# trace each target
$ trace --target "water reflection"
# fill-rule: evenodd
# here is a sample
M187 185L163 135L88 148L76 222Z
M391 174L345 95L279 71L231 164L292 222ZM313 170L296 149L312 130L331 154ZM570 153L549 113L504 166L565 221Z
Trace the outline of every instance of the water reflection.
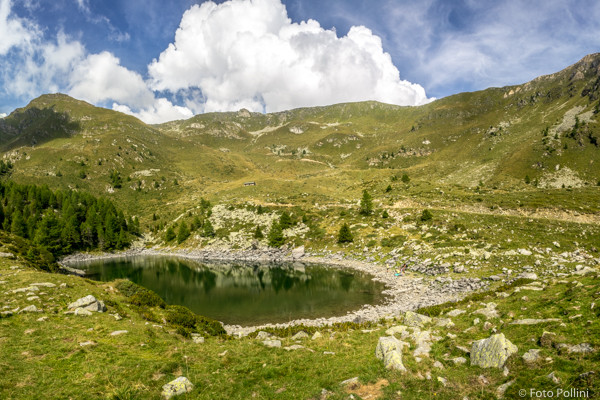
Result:
M204 264L196 261L172 257L142 256L77 263L76 267L85 270L91 279L106 281L125 278L152 290L161 296L167 303L184 305L199 314L208 316L230 324L251 325L272 322L282 322L294 319L344 315L347 311L359 309L363 304L374 304L383 300L383 285L360 273L325 268L320 266L296 264L275 265L253 264Z

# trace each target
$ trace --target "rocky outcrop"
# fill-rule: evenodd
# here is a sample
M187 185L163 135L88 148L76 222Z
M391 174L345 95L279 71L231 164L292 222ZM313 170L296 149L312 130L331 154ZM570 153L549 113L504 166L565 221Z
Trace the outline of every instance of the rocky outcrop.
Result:
M518 348L507 339L502 332L485 339L480 340L473 343L470 354L471 360L471 365L475 365L484 368L488 368L493 367L498 368L502 368L510 355L518 351Z

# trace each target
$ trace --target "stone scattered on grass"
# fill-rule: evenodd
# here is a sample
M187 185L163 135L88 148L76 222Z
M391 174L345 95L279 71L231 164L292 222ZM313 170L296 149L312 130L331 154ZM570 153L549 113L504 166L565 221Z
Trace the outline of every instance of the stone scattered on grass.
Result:
M78 308L74 310L74 315L85 316L91 316L92 314L92 312L84 308Z
M35 305L31 305L24 308L19 311L19 315L20 313L29 312L42 312L42 310L37 308Z
M489 338L476 341L472 344L470 355L471 359L471 366L475 365L484 368L488 368L493 367L498 368L502 368L504 364L510 355L518 351L518 348L507 339L505 337L503 333L493 335Z
M128 331L126 330L117 330L119 331L114 331L110 333L110 336L116 336L128 333Z
M292 340L299 340L304 339L309 337L309 336L306 332L302 331L300 331L291 337Z
M409 311L407 311L404 316L404 317L403 321L405 325L415 327L422 327L425 323L430 323L432 319L430 317L420 314Z
M281 346L281 341L279 340L264 340L262 343L267 347L276 348L280 348Z
M191 335L192 339L195 344L200 344L204 343L205 340L204 337L200 336L199 334L193 333Z
M68 310L74 310L80 308L95 312L102 312L106 311L106 307L103 302L98 300L92 295L87 296L83 297L68 305Z
M559 351L561 350L565 350L569 354L576 353L587 354L595 352L595 349L588 343L583 343L576 345L571 345L563 343L561 344L556 345L556 347Z
M515 380L514 380L507 382L499 386L496 390L497 397L500 399L504 398L504 395L507 389L513 384L514 384Z
M172 397L191 392L194 386L186 377L178 377L178 378L164 385L163 384L161 395L163 399L167 400L172 398Z
M82 347L91 346L96 345L96 343L92 341L88 341L84 342L80 342L79 345Z
M33 283L29 286L40 287L42 287L53 288L57 286L53 283L47 282L44 282L40 283Z
M324 336L318 331L316 331L311 338L311 340L316 340L321 338Z
M512 321L510 324L513 325L532 325L545 323L554 322L560 322L561 320L557 318L548 318L546 319L524 319Z
M401 333L406 332L407 328L406 326L400 325L399 326L395 326L391 327L385 331L385 334L389 336L393 336L397 333Z
M272 335L264 331L259 331L256 337L259 340L265 340L269 339Z
M304 346L295 344L297 345L293 345L284 347L285 350L288 351L292 351L302 349L304 349Z
M466 363L467 362L466 358L462 357L456 357L452 359L452 360L455 365L461 365Z
M392 336L388 337L380 337L376 349L376 357L383 361L385 368L401 371L406 371L402 361L402 349L405 344Z
M450 311L445 314L450 317L455 317L465 313L467 312L464 310L458 309L454 309Z
M541 350L537 349L530 349L530 350L523 354L522 359L527 363L534 363L538 361L541 358L540 353Z

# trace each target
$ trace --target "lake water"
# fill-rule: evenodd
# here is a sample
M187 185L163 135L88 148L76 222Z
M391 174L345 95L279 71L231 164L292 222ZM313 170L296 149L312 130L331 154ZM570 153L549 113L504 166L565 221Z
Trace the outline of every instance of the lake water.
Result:
M384 285L371 279L368 275L355 271L334 269L316 265L287 264L281 265L233 263L223 264L209 264L175 257L155 256L138 256L80 262L71 265L86 271L90 279L105 281L126 278L157 293L169 304L184 305L198 314L214 318L227 324L250 325L285 322L296 319L341 316L359 309L364 305L381 303L385 297L382 293Z

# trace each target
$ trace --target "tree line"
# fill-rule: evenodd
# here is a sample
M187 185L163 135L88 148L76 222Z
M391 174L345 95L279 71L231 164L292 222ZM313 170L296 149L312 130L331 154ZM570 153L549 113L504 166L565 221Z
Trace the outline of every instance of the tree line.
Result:
M104 198L97 198L87 193L69 190L59 190L53 191L46 186L25 185L9 181L0 182L0 229L29 240L36 247L47 251L56 257L80 250L118 250L129 246L132 236L139 234L139 221L135 218L127 217L108 200Z

